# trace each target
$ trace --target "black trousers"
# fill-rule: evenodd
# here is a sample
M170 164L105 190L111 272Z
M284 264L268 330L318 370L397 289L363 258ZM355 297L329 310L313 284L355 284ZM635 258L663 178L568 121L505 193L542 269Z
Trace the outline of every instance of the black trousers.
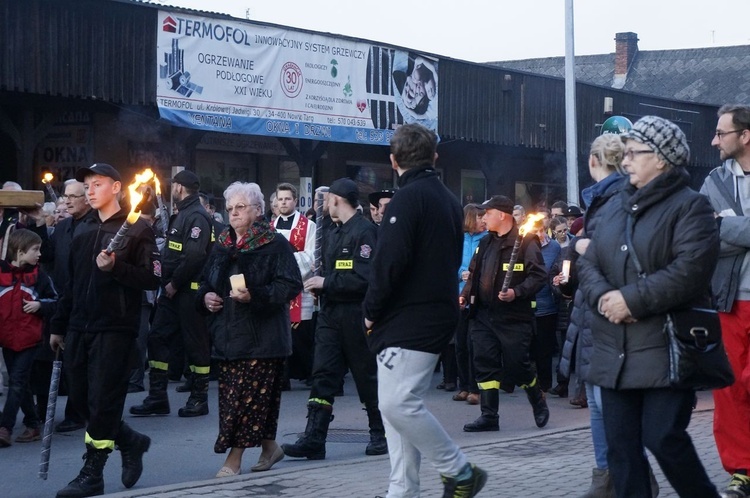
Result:
M511 379L517 384L522 386L531 384L535 379L535 375L531 366L529 357L533 330L532 322L509 321L493 315L486 308L478 310L471 327L471 335L477 384L481 390L491 389L499 387L491 384L501 382L505 379Z
M333 404L335 393L340 390L342 380L348 368L352 374L361 402L368 406L378 406L377 387L377 368L375 356L368 348L362 326L363 319L360 303L331 303L324 305L318 315L315 339L315 348L313 374L313 381L310 397L324 400Z
M535 317L535 331L532 342L531 349L531 356L535 363L540 388L545 391L549 390L552 384L552 364L557 338L556 340L557 313Z
M181 290L171 300L165 296L159 298L155 314L148 339L148 357L151 365L164 370L168 367L170 355L170 345L174 336L181 333L186 355L191 371L202 374L208 374L210 369L210 355L209 336L204 317L198 313L195 306L196 292L189 290Z
M287 358L286 367L287 372L286 377L296 379L305 380L311 377L314 363L315 333L317 316L313 313L313 319L307 320L303 320L296 324L292 324L292 355Z
M644 446L653 454L670 483L680 497L709 498L719 497L716 488L710 481L700 460L690 437L686 431L691 417L694 392L687 390L676 390L667 388L618 390L601 388L603 418L608 448L607 459L617 496L621 498L651 498L649 467L643 450Z
M459 390L477 393L478 389L476 384L471 341L469 333L470 327L470 321L468 317L469 309L461 311L460 317L455 334L455 347L457 371L459 382Z
M84 405L88 406L89 420L86 433L96 448L114 448L114 443L120 428L130 373L135 360L136 338L135 333L121 332L87 332L69 331L65 338L65 364L71 380L69 387L69 397L74 406Z

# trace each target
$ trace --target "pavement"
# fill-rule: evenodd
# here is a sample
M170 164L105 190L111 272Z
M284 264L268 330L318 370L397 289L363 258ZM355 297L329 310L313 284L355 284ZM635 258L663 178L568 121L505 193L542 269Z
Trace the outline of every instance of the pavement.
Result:
M250 473L248 468L257 461L258 449L247 450L243 465L243 475L216 480L213 476L221 466L224 456L212 453L218 423L215 382L210 384L211 413L205 417L182 419L175 415L187 396L174 393L174 384L169 384L173 415L165 417L124 417L129 424L151 436L154 442L144 459L145 471L135 488L126 491L119 482L120 456L113 453L105 471L105 490L111 498L140 497L168 498L231 497L359 498L385 495L388 486L389 462L387 456L364 457L364 447L367 440L366 417L357 399L352 381L347 377L346 396L336 400L325 461L286 458L268 472ZM588 422L588 410L572 407L566 399L549 397L551 420L546 428L538 429L534 425L530 407L522 390L500 396L501 431L491 433L463 433L462 426L479 415L478 407L450 400L451 393L430 389L426 403L471 460L489 473L489 480L479 496L502 498L530 496L541 498L575 497L583 494L590 484L593 455ZM3 484L0 496L11 498L51 496L77 474L81 464L83 431L53 436L49 481L35 479L40 443L18 444L0 451ZM721 468L712 433L713 404L710 393L699 393L699 401L688 429L709 476L720 489L728 482L728 476ZM278 442L293 442L305 426L304 407L308 392L302 384L296 384L294 390L283 395ZM422 497L442 496L440 477L427 461L421 467ZM651 457L653 468L661 489L660 497L677 497ZM126 407L140 403L145 394L129 394ZM60 417L65 400L63 396L57 408ZM20 416L15 435L21 431ZM440 381L436 373L433 386Z

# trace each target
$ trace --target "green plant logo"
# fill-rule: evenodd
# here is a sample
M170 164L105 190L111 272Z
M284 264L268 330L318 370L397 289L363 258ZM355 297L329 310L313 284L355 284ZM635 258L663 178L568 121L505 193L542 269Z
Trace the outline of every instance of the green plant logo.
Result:
M336 59L332 59L330 62L331 66L331 76L334 78L336 78L338 73L337 65L338 63Z
M347 82L344 86L343 90L343 94L347 97L351 97L353 93L352 87L351 86L350 77L347 77Z

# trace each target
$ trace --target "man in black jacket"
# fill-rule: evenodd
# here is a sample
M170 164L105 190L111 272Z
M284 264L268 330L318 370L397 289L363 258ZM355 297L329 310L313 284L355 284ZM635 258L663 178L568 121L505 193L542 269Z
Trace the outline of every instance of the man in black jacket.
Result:
M73 179L65 181L63 198L65 203L66 209L70 216L57 223L55 230L50 237L50 255L54 263L51 276L56 289L61 291L66 287L69 280L68 262L70 255L70 249L76 228L81 225L83 218L92 212L85 195L84 184ZM88 416L85 399L80 406L75 406L69 396L65 408L65 419L55 426L55 431L60 433L78 430L85 427L85 422ZM67 368L62 368L68 384L74 382L69 377Z
M118 200L122 186L120 175L110 164L98 163L77 172L76 179L84 183L89 205L98 212L85 218L73 238L68 266L70 277L51 323L50 345L54 351L65 349L65 360L73 379L69 394L78 403L87 402L89 411L89 420L85 437L87 451L84 465L77 477L57 493L58 497L85 497L103 494L104 486L102 473L109 453L116 448L122 452L122 484L129 489L136 483L142 472L142 457L150 445L150 438L135 431L122 421L122 416L140 317L141 291L158 287L160 268L153 230L142 220L135 221L118 247L110 254L105 250L127 217L127 211L121 208Z
M212 237L212 224L207 212L201 204L198 192L200 186L198 176L184 169L172 179L172 198L176 203L178 213L172 217L162 253L162 288L148 340L149 372L149 393L142 404L129 408L132 415L165 415L171 413L167 393L170 344L175 335L181 333L191 373L191 393L186 405L177 412L180 417L194 417L208 414L207 394L209 381L210 363L209 335L204 319L195 308L196 295L202 270L211 248Z
M498 431L499 392L504 376L512 378L525 389L533 410L536 425L543 428L549 420L549 410L530 363L529 355L533 331L534 310L533 305L534 297L547 281L547 274L538 237L532 233L522 239L517 251L518 259L510 269L511 254L520 235L512 215L514 204L508 197L497 195L481 205L485 210L484 219L490 234L482 239L470 266L470 276L459 299L460 306L470 305L470 316L473 320L471 331L477 380L481 396L481 417L463 427L466 432ZM507 274L511 276L506 290L503 285Z
M385 425L391 464L388 497L419 496L419 466L422 453L442 475L446 497L471 497L476 495L486 483L486 473L468 462L464 454L424 405L423 399L441 352L453 335L459 316L455 278L462 259L463 241L463 214L457 199L442 183L434 169L438 137L421 125L409 124L398 128L391 141L391 161L393 169L399 174L399 189L392 198L379 230L369 287L363 304L369 347L377 355L379 405Z
M305 281L305 289L318 295L322 303L316 326L312 389L308 403L308 420L305 432L294 444L284 444L282 448L287 456L322 460L325 456L325 443L335 395L340 388L344 373L350 368L361 401L366 407L370 429L370 442L364 452L368 455L381 455L387 452L384 428L378 407L377 386L377 369L374 355L368 350L366 340L361 331L361 303L366 291L370 274L370 261L376 238L376 227L365 219L357 210L359 194L356 183L346 177L331 183L328 194L328 208L331 219L337 223L328 230L324 255L323 276L314 276Z

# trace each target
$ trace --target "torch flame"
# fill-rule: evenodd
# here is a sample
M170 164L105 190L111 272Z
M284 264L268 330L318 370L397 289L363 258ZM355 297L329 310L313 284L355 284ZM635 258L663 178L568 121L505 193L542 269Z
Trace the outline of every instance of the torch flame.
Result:
M161 195L161 192L160 183L155 174L153 178L153 179L155 186L155 192L157 196Z
M128 223L132 224L136 222L138 219L140 212L136 210L142 199L143 195L138 190L142 185L146 184L155 177L153 171L149 168L140 173L136 173L134 182L127 186L130 194L131 210L127 218Z
M540 213L533 213L528 215L525 223L519 227L519 236L525 236L529 232L534 230L537 223L544 218L544 215Z
M42 179L42 183L46 183L45 184L50 182L54 179L54 175L53 174L48 172L44 174Z

